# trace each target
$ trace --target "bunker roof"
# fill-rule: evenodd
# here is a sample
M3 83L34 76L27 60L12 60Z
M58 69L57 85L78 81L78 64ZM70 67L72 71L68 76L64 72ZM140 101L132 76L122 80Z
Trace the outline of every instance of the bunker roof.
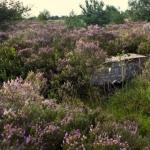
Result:
M110 58L107 58L105 62L106 63L118 62L123 61L135 59L140 58L144 58L147 56L137 54L129 53L127 54L126 54L118 56L114 56Z

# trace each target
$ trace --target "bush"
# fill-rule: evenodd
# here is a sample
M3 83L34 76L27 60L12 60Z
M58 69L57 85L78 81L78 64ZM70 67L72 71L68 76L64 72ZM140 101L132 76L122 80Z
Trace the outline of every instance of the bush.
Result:
M67 53L64 57L59 59L57 65L57 72L53 77L51 80L51 89L49 93L51 98L53 95L54 97L55 98L63 100L71 98L71 97L85 99L88 97L89 97L90 91L92 87L90 84L90 80L91 74L96 68L99 61L100 64L104 59L106 55L105 54L105 53L97 47L95 47L99 49L95 49L95 51L87 48L87 46L84 50L82 46L82 50L77 48L76 52L71 52ZM79 44L78 43L78 48L79 48ZM91 46L90 44L89 48ZM96 55L97 57L94 56Z
M134 53L145 54L145 55L150 53L149 48L150 48L149 45L150 45L148 39L148 37L144 32L140 33L136 33L132 31L128 32L130 33L125 33L125 35L122 34L122 35L112 40L107 43L105 48L109 56L110 55L117 55L117 54L122 52L123 50L126 53Z
M107 4L105 8L105 6L103 2L104 1L92 0L86 0L85 2L85 6L81 5L80 6L80 7L82 10L83 19L87 25L95 25L97 24L102 26L110 23L117 23L117 24L125 22L124 21L124 16L118 9L113 6L107 6Z
M0 104L1 120L0 124L2 136L1 138L0 147L4 149L16 148L19 149L38 149L36 148L44 149L48 149L49 145L52 149L59 149L62 147L63 139L65 132L69 132L75 127L82 129L82 130L87 130L89 125L94 119L95 114L91 112L89 108L85 108L82 103L78 103L78 107L72 104L57 104L55 100L49 99L44 99L40 94L40 89L45 83L45 79L43 78L41 73L35 74L32 71L28 76L26 80L22 80L20 77L15 80L8 81L8 82L3 84L2 88L0 88ZM85 124L87 127L85 129Z
M93 24L94 25L98 24L99 25L103 25L108 23L108 21L106 13L104 10L104 3L100 1L101 2L94 0L86 0L85 2L85 6L80 5L80 6L82 10L82 12L83 18L87 25Z
M140 43L138 47L137 52L141 54L150 54L150 45L149 41L145 41L144 43L144 41Z
M42 21L47 20L51 19L50 18L50 14L48 10L44 10L43 12L40 12L39 16L38 14L38 19Z
M143 74L126 85L126 88L114 91L108 95L101 92L103 89L90 85L90 78L94 71L100 68L108 53L109 56L116 55L123 50L126 52L136 52L145 54L149 54L149 34L150 27L149 23L130 23L119 25L110 25L105 28L97 26L89 26L85 28L81 28L69 29L59 22L48 22L44 24L40 22L30 21L25 20L14 25L9 28L13 30L6 31L6 35L11 39L0 45L0 63L2 74L7 70L8 74L3 76L3 80L23 74L24 80L20 77L6 81L0 87L0 149L19 149L17 150L27 149L31 150L36 149L44 150L49 148L54 149L88 149L86 150L129 149L137 150L146 149L150 149L149 138L150 140L150 124L149 113L150 89L150 61L146 64L146 69ZM2 32L2 42L7 39Z
M130 15L132 20L136 21L141 20L150 21L149 12L150 14L150 8L146 6L150 5L150 1L144 0L129 0L129 15Z
M12 1L14 0L9 1L5 0L2 0L0 3L0 23L4 23L6 21L12 21L22 19L23 17L30 9L29 7L23 6L23 4L21 2L17 1Z
M86 24L83 20L81 16L77 16L73 13L75 12L71 12L69 18L68 16L65 20L65 24L66 24L68 28L75 28L73 27L77 28L86 26Z
M109 19L109 23L119 24L124 23L124 17L123 13L118 10L118 9L113 6L106 6L106 7L105 11Z
M3 44L1 44L0 47L0 82L2 82L9 79L15 78L17 76L21 75L22 71L22 63L19 56L17 54L16 50L14 48L6 46Z

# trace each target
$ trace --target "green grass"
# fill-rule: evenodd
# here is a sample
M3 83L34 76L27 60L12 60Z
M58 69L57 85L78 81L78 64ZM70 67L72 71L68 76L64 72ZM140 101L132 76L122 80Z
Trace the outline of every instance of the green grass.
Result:
M150 82L147 78L146 80L144 75L143 75L139 77L138 77L129 83L126 87L122 89L117 91L113 96L109 97L109 102L107 106L108 111L112 113L116 118L118 120L133 120L137 122L138 124L139 130L139 134L144 137L149 137L150 139Z

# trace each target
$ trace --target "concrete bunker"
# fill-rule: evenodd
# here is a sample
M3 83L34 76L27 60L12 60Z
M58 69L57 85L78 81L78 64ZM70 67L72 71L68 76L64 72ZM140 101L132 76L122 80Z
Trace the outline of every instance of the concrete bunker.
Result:
M111 84L122 83L122 82L130 79L141 72L142 72L144 65L145 59L146 61L146 56L137 54L133 54L129 53L130 54L126 54L114 57L108 58L106 59L104 65L103 63L103 67L99 69L92 75L91 82L92 85L97 85L102 86L107 84Z

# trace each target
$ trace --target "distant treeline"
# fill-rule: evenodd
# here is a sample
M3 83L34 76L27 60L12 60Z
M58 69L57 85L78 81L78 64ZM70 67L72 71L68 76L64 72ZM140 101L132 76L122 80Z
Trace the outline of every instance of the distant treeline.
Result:
M48 10L43 10L42 13L41 11L37 17L27 17L28 13L31 9L30 7L26 6L24 6L22 2L18 1L8 0L2 0L0 3L0 22L1 24L5 22L23 19L24 18L34 19L41 20L65 20L66 25L69 27L79 27L89 25L93 25L97 24L102 26L108 24L113 23L117 24L124 23L125 20L138 21L142 20L146 21L150 21L150 7L147 7L150 5L150 1L146 0L129 0L129 6L127 10L125 11L120 11L120 9L110 5L105 5L105 3L101 0L85 0L85 4L78 7L80 7L82 11L80 15L77 15L72 11L69 16L52 16Z

